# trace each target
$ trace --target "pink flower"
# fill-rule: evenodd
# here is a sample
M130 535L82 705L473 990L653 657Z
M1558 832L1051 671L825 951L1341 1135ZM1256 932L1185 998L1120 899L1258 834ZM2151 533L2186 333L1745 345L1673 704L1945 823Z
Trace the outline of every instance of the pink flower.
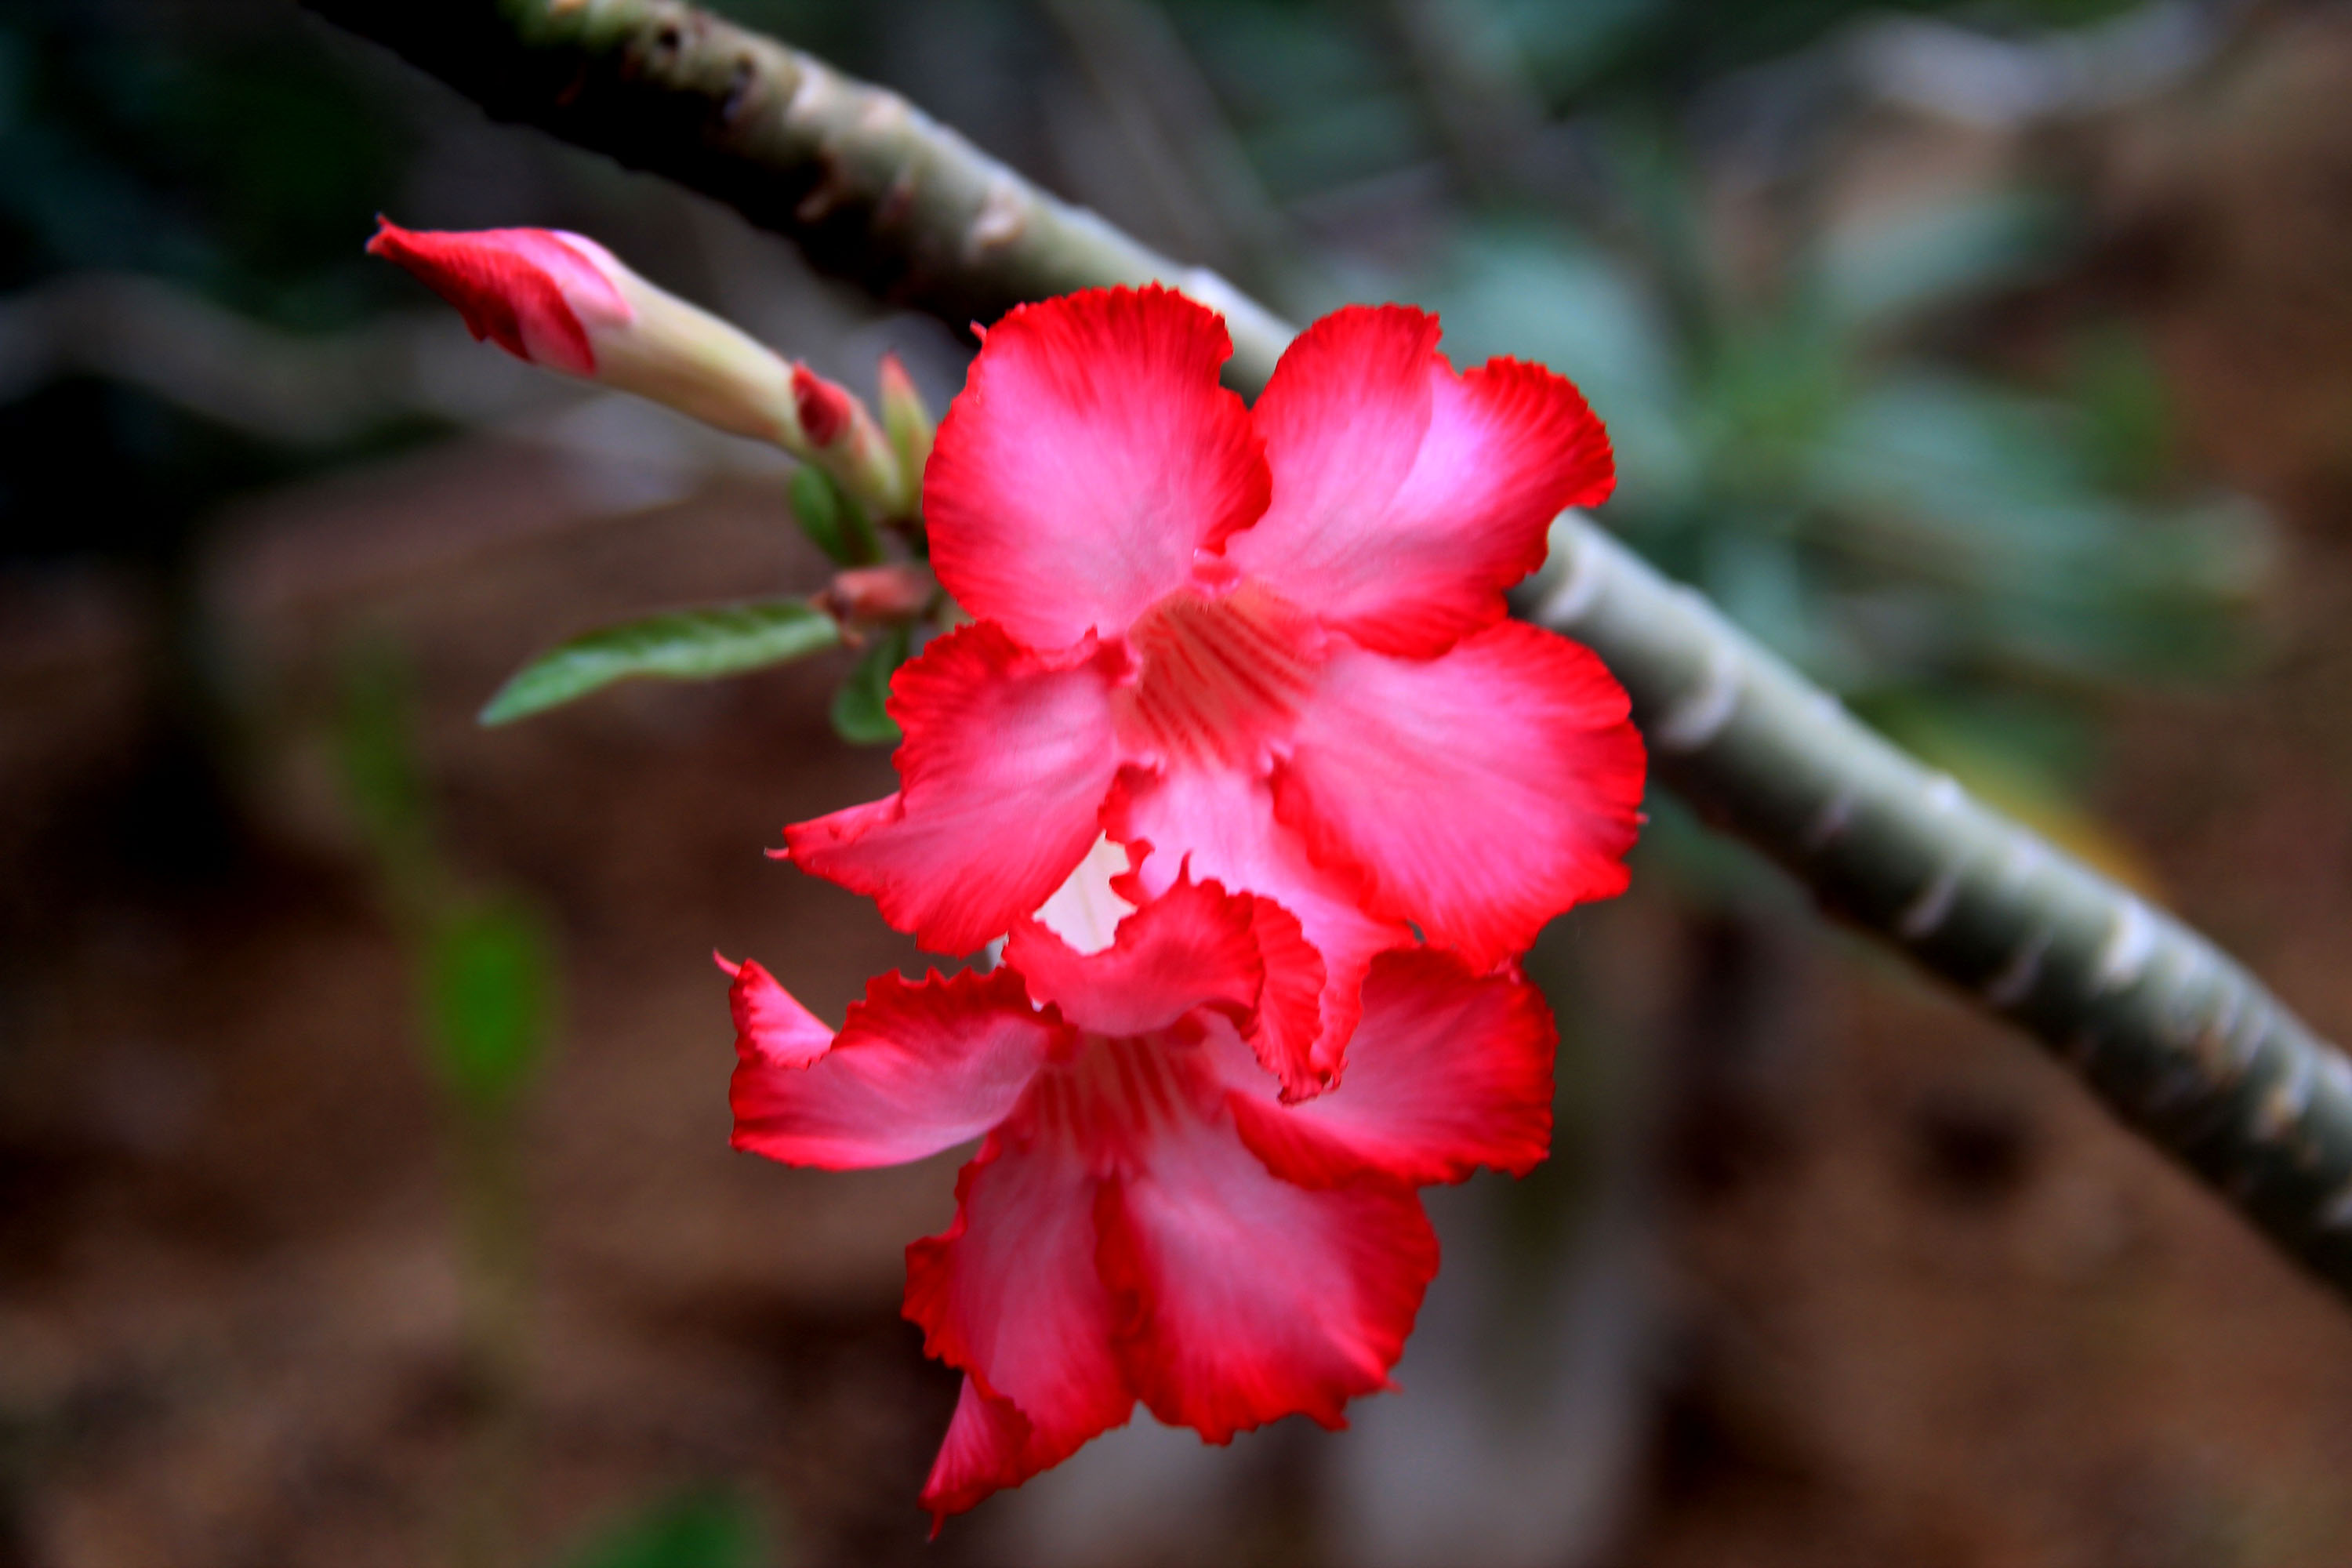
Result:
M1014 922L1001 968L913 983L894 973L875 979L837 1035L824 1028L753 962L732 967L739 1058L732 1090L736 1146L792 1163L837 1169L899 1163L982 1136L958 1181L958 1215L947 1231L910 1246L905 1314L926 1331L926 1350L965 1373L961 1397L921 1499L938 1519L1052 1466L1144 1404L1163 1422L1191 1426L1212 1443L1294 1412L1338 1427L1348 1398L1385 1387L1438 1257L1415 1187L1461 1179L1480 1164L1523 1173L1547 1152L1554 1026L1540 995L1511 973L1475 975L1455 957L1426 947L1385 952L1370 963L1346 1082L1305 1104L1285 1105L1262 1061L1270 1011L1296 1003L1270 994L1259 943L1297 925L1265 901L1182 880L1122 921L1109 949L1082 955L1035 921Z
M1423 933L1482 972L1524 949L1544 921L1576 903L1622 890L1644 760L1622 690L1587 649L1504 617L1503 590L1540 563L1554 514L1606 498L1614 479L1607 437L1570 384L1539 367L1501 359L1457 374L1437 350L1437 320L1407 307L1350 308L1324 318L1291 345L1254 409L1217 384L1231 340L1214 313L1157 288L1089 291L1016 310L992 329L938 433L923 490L932 561L943 586L976 618L898 672L889 707L905 733L898 795L786 828L791 859L877 901L886 918L937 952L971 952L1038 909L1106 834L1126 851L1118 890L1135 905L1191 874L1273 900L1298 919L1320 1017L1280 1070L1292 1095L1312 1094L1337 1075L1371 957Z

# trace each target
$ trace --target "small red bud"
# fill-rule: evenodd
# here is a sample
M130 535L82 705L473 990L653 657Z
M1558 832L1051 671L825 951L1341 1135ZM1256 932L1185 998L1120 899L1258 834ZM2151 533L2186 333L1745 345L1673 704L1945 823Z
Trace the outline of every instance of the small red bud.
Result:
M793 374L793 391L799 420L810 442L818 448L832 446L851 424L852 408L848 395L839 387L809 371L804 365L794 364Z
M906 621L919 616L929 605L937 590L937 580L928 569L911 562L839 572L823 597L824 607L839 620Z

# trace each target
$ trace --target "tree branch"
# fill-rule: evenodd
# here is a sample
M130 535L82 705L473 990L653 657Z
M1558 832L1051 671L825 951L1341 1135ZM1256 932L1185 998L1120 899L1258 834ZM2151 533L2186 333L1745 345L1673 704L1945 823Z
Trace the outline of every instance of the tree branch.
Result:
M2352 1067L2212 944L1896 751L1686 589L1672 585L1606 535L1571 513L1555 526L1551 561L1521 596L1523 614L1591 645L1627 685L1662 782L1794 874L1832 911L2026 1028L2069 1063L2123 1121L2180 1159L2317 1276L2352 1294ZM1238 350L1228 378L1247 391L1261 386L1293 331L1211 274L1175 266L1088 214L1049 197L891 94L848 79L818 61L671 0L306 0L316 11L392 47L506 118L523 120L717 197L802 244L817 264L959 322L1076 288L1160 279L1225 312Z
M1658 778L1714 824L1764 852L1804 884L1829 912L1882 940L2049 1046L2126 1123L2189 1165L2291 1254L2339 1289L2352 1294L2352 1064L2208 941L1905 754L1729 622L1694 591L1669 583L1608 535L1570 513L1554 525L1550 559L1517 598L1526 618L1585 641L1627 687Z
M1237 342L1232 379L1263 384L1290 331L1208 268L1178 266L1092 214L1044 193L895 94L844 76L822 61L675 0L303 0L316 13L390 47L472 98L497 118L524 121L730 204L755 223L796 240L817 267L860 282L879 297L928 310L956 325L994 320L1016 304L1101 284L1163 281L1224 312Z

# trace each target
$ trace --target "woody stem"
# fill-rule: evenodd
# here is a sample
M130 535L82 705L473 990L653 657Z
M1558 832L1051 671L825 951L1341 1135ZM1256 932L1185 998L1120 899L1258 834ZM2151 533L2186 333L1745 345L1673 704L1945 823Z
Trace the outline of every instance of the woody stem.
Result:
M2182 1161L2306 1268L2352 1294L2352 1066L2213 944L1899 752L1686 589L1672 584L1604 533L1570 513L1555 524L1550 562L1519 599L1523 615L1588 643L1625 683L1663 783L1793 874L1831 910L2018 1024L2054 1050L2125 1122ZM1246 392L1261 387L1294 330L1210 273L1163 258L1096 216L1042 192L891 93L848 79L816 59L674 0L305 0L316 12L393 47L504 118L525 121L714 196L800 243L815 264L959 324L1081 287L1164 280L1224 313L1236 346L1227 379Z

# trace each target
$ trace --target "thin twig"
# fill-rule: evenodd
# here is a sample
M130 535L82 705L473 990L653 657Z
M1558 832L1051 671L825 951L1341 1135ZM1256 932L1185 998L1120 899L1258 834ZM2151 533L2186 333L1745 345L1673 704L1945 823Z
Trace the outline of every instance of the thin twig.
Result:
M67 275L0 300L0 403L14 401L64 375L79 374L121 381L240 433L286 447L325 446L353 439L394 418L422 413L456 415L432 395L433 385L457 380L432 374L434 358L463 341L440 313L390 321L359 331L314 337L287 332L238 315L165 279L134 274L91 272Z
M1556 524L1551 561L1521 601L1529 618L1585 640L1626 683L1664 783L1790 870L1839 917L1876 936L2051 1046L2124 1121L2179 1157L2313 1272L2352 1294L2352 1066L2212 944L1893 748L1686 589L1675 585L1573 513ZM821 265L961 321L1076 288L1161 278L1225 311L1238 349L1229 379L1261 387L1292 330L1213 277L1174 266L1092 216L1050 198L890 94L851 81L816 61L670 0L308 0L318 11L394 47L503 115L533 122L717 196L802 243Z

